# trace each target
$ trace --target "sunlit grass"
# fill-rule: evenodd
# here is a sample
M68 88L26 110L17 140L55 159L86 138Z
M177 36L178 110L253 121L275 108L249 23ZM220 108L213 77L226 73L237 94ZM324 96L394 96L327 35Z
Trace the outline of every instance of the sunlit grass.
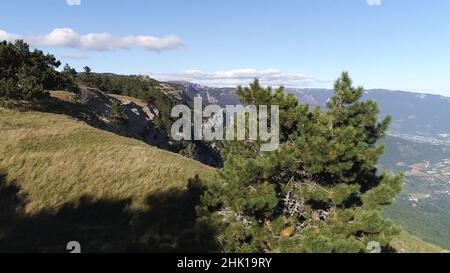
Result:
M32 213L44 209L57 209L65 203L74 201L85 195L101 198L117 199L132 198L134 207L142 206L146 197L153 192L166 190L172 188L184 188L189 178L197 174L201 176L209 175L214 169L187 158L149 146L142 142L90 127L84 123L62 115L38 112L20 112L0 107L0 170L7 174L7 180L17 184L28 196L26 211Z

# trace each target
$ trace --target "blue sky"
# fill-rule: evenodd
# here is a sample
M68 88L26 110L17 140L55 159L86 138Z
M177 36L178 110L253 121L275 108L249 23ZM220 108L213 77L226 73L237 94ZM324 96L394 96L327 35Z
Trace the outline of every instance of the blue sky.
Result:
M264 84L298 87L332 87L332 81L344 70L348 70L356 83L365 87L409 90L450 95L450 1L406 0L258 0L232 0L222 1L200 0L133 0L127 1L87 0L7 0L1 2L0 39L24 38L34 46L55 54L62 62L66 62L79 69L88 64L94 71L128 74L147 74L163 80L182 79L212 85L222 86L248 83L252 77L260 77Z

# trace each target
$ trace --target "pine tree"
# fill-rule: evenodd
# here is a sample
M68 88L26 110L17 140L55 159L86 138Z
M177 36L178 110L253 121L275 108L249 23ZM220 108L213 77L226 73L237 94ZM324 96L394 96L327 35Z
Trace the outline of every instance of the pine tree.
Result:
M18 40L14 43L9 43L5 41L0 42L0 97L4 97L10 99L36 99L48 97L49 93L45 90L54 90L60 86L62 80L60 74L56 69L61 65L53 55L45 54L41 51L36 49L30 52L29 45L22 40Z
M75 81L77 77L77 71L68 64L66 63L61 73L61 75L63 82L64 87L69 87L75 84Z
M128 121L127 115L125 113L125 109L120 101L116 99L112 99L111 106L111 112L110 117L112 120L113 121L117 123L127 123Z
M92 85L94 80L94 76L92 72L92 70L89 66L85 66L84 68L83 66L83 71L84 71L81 78L82 82L88 85Z
M280 130L282 143L277 151L260 153L257 147L260 143L227 142L224 152L225 161L224 166L215 176L205 182L196 178L189 184L194 188L204 187L201 203L197 208L199 226L213 225L216 229L218 242L224 252L365 252L370 241L378 242L386 251L392 238L398 231L392 223L382 218L381 209L392 202L401 189L402 176L379 173L376 166L384 148L376 144L385 134L391 117L378 120L379 109L374 101L361 101L363 89L353 87L348 73L343 73L334 86L335 94L328 102L326 111L299 103L293 95L285 95L282 87L274 92L269 88L262 88L257 80L247 88L238 87L238 93L243 103L280 105Z

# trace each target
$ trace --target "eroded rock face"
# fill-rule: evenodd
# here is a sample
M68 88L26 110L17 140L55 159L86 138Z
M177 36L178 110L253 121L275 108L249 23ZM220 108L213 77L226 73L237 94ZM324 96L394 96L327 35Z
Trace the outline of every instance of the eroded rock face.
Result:
M161 132L154 126L153 121L158 114L150 110L149 106L145 105L137 104L137 103L125 100L121 100L125 115L126 115L128 120L127 129L134 137L141 138L145 142L150 145L165 149L169 149L168 139L165 133Z
M98 115L108 117L111 113L111 98L99 90L91 88L81 88L77 95L78 101L86 106L93 112Z
M84 105L101 120L105 122L101 128L124 136L139 139L150 145L163 149L182 154L180 146L180 143L172 143L166 132L162 131L156 127L154 122L156 117L160 115L160 111L155 106L136 99L127 97L107 94L97 89L89 88L80 88L77 97L78 102ZM200 141L194 142L194 149L189 157L211 166L217 167L222 166L223 162L219 150L208 143ZM112 106L114 101L120 101L123 113L126 117L126 122L118 123L112 119Z

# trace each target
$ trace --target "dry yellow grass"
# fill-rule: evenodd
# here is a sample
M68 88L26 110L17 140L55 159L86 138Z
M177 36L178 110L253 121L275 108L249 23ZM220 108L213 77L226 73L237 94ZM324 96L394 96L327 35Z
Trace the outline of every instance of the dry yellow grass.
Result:
M0 107L0 171L7 173L7 181L16 183L28 196L27 212L32 213L45 209L57 209L65 203L77 200L84 195L89 195L95 198L123 199L132 198L136 207L142 206L146 197L153 192L162 191L172 188L184 188L189 178L195 175L205 176L215 170L185 157L149 146L137 140L127 138L90 127L84 123L62 115L38 112L19 112Z
M77 96L73 93L64 91L50 91L50 96L53 97L58 98L62 100L71 102L75 102L75 97Z
M113 94L108 94L108 95L117 99L121 101L129 101L134 103L142 107L146 107L147 105L147 104L143 102L143 101L132 97L119 95Z

